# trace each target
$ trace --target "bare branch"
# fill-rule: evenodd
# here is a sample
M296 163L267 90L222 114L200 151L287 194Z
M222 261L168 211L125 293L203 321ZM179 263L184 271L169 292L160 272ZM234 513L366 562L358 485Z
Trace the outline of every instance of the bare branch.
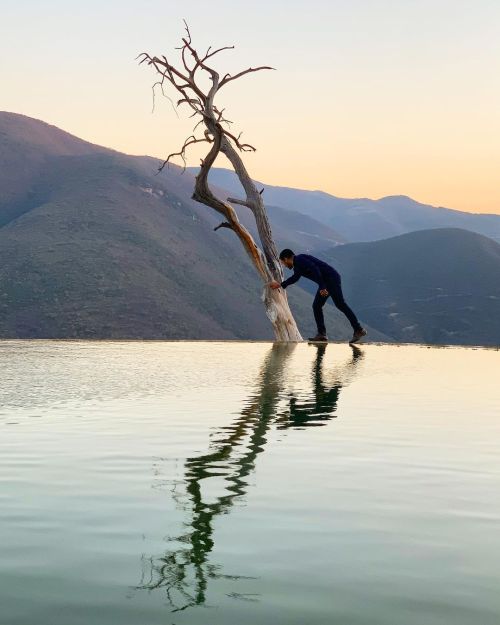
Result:
M241 132L238 137L235 136L227 130L224 129L223 131L225 135L231 138L234 142L239 150L245 152L256 151L255 147L249 144L241 144L239 140L241 136Z
M198 143L210 143L214 140L210 139L206 133L204 138L197 138L193 135L188 137L184 143L180 151L175 153L171 153L163 163L158 167L158 172L161 172L169 163L172 158L179 156L182 158L184 166L183 169L186 170L186 165L185 152L187 148L191 145Z
M226 222L222 222L222 223L215 227L214 226L214 231L216 231L220 229L221 228L225 228L229 229L234 230L233 226L230 223Z
M212 106L214 111L217 115L217 121L223 123L225 123L229 125L233 123L232 121L225 118L223 116L225 109L222 109L220 112L216 106Z
M275 70L275 68L268 66L262 66L255 68L249 68L240 72L232 77L230 74L226 74L223 78L220 83L219 89L229 82L237 79L247 74L263 70Z
M147 61L148 65L152 65L158 73L168 79L175 88L182 93L185 98L189 98L185 90L189 88L199 97L203 103L205 96L201 89L196 84L188 72L188 77L174 67L163 54L161 59L157 57L152 57L147 53L142 53L136 58L141 58L139 65ZM182 84L176 81L176 77L182 81Z
M197 128L202 124L204 123L204 119L202 118L196 123L193 129L193 133L196 132Z
M203 106L201 102L198 98L183 98L177 101L177 106L180 106L182 104L188 104L191 108L195 110L195 114L198 113L202 114L203 112Z
M235 198L227 198L227 200L228 202L233 204L240 205L250 208L251 208L251 206L247 200L243 200Z
M206 61L209 57L210 58L223 51L228 50L234 49L235 45L232 46L228 46L222 47L210 53L209 52L211 48L209 47L205 56L202 61Z
M215 70L204 64L205 59L201 59L196 50L192 46L190 41L184 38L183 39L184 47L188 49L195 61L195 65L189 74L191 80L194 80L194 75L198 67L202 67L206 71L212 75L217 72Z
M183 20L189 43L190 45L192 41L190 30L186 20L184 18Z
M152 107L152 111L150 112L154 113L155 109L155 98L156 94L155 89L159 85L163 96L170 102L171 106L177 117L179 117L177 110L171 98L165 93L163 84L164 82L164 78L161 79L163 80L155 82L152 87L152 98L153 102Z
M184 45L182 48L181 57L184 67L189 76L190 75L192 70L189 67L185 58L186 47Z
M150 58L150 55L147 53L143 52L143 53L138 54L136 58L135 56L135 60L140 59L138 58L143 57L139 62L139 66L140 65L148 59Z

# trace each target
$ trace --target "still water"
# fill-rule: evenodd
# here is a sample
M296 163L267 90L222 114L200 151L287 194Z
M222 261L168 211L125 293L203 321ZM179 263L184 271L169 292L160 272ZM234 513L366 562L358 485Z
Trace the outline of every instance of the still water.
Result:
M435 349L413 346L276 346L253 343L39 342L4 341L0 343L0 624L5 625L305 625L497 625L500 621L500 352L493 350Z

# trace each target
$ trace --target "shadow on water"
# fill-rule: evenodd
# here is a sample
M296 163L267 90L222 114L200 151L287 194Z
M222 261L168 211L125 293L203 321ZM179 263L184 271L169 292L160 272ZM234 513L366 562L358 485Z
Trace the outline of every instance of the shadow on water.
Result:
M322 368L327 345L316 345L317 352L312 371L312 391L300 393L288 391L285 384L286 365L295 348L293 344L274 344L268 353L261 368L256 390L232 424L218 429L212 437L209 453L186 459L181 495L175 483L172 495L188 516L185 526L188 530L182 535L167 539L177 545L160 556L144 558L142 578L137 590L163 590L174 613L191 607L205 605L209 581L219 579L233 580L252 579L239 575L224 574L219 566L208 561L214 546L213 525L218 517L228 513L233 506L244 499L248 486L247 477L254 470L257 456L264 451L267 440L266 436L272 427L280 430L322 426L335 417L340 390L352 379L364 352L352 345L353 354L348 363L327 376ZM220 493L208 500L202 493L202 481L215 477L223 481ZM233 592L229 597L249 601L256 600L255 595Z

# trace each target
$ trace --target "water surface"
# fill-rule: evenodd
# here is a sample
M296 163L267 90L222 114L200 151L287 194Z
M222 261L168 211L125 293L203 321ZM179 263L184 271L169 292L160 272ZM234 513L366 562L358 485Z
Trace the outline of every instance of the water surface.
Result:
M298 625L443 625L498 624L500 620L500 501L500 394L498 390L500 352L493 350L439 349L411 346L274 346L263 343L187 343L4 341L0 343L2 374L0 385L0 623L7 625L252 625L256 623Z

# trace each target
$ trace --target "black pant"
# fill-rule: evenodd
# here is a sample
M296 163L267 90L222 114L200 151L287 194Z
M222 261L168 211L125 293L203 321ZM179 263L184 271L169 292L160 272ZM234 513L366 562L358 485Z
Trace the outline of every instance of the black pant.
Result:
M313 304L313 311L319 335L320 334L326 335L326 330L323 312L323 308L329 296L331 297L335 305L348 319L354 331L361 329L361 326L355 314L345 301L343 296L340 279L326 283L326 285L329 295L325 297L321 295L318 288Z

